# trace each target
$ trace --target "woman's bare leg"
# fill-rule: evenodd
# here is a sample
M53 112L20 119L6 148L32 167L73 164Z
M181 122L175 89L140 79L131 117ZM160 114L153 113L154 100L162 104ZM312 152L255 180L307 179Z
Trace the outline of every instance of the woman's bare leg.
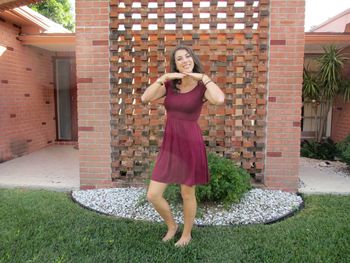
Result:
M175 246L181 247L182 246L186 246L191 240L191 233L196 213L197 208L197 204L195 194L195 186L189 187L191 186L181 185L181 193L183 201L184 226L183 232L181 238L176 242Z
M167 186L167 184L158 182L151 180L149 186L147 194L147 198L149 202L153 203L152 204L155 209L163 219L168 227L168 231L164 237L163 237L162 241L167 241L171 239L175 236L178 226L174 219L168 203L163 197L163 194Z

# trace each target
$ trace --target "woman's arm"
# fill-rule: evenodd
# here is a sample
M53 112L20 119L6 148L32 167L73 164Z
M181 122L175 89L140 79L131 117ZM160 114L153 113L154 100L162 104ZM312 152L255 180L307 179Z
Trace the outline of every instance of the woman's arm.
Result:
M166 73L160 77L153 83L147 88L141 97L141 102L145 103L156 100L164 96L166 92L165 83L168 80L175 79L179 79L183 78L184 74L178 73Z
M220 105L224 104L225 100L225 95L222 91L217 85L217 84L212 81L208 76L204 75L202 80L205 86L206 86L206 90L204 95L207 100L211 103L216 105Z
M151 101L156 100L164 96L166 92L166 90L165 85L163 81L159 79L158 79L148 87L145 91L141 97L141 101L144 103L150 102Z

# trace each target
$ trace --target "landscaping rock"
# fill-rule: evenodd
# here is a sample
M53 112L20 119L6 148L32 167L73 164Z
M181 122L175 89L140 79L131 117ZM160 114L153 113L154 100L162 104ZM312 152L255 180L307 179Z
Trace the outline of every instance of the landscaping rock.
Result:
M239 203L225 209L219 204L213 204L198 208L201 216L195 219L195 224L200 225L239 225L269 223L279 220L287 216L292 214L302 206L303 202L302 198L297 194L274 190L253 189L245 194ZM162 220L151 205L148 202L140 203L141 197L145 195L146 190L142 188L129 187L131 188L123 188L84 190L72 191L72 198L82 206L101 213L124 218L161 222ZM179 223L183 223L183 218L181 206L175 206L171 205L175 219Z

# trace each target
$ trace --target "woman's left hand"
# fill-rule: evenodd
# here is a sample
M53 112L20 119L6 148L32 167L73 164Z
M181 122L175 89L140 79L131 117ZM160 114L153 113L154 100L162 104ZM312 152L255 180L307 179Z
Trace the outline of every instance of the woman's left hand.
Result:
M196 80L200 80L204 81L205 78L208 78L205 74L201 73L187 73L183 72L183 74L187 75L195 79Z

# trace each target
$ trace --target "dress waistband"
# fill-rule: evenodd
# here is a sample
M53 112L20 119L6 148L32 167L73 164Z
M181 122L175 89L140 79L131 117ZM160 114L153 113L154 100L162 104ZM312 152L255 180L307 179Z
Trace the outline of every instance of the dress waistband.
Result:
M189 119L185 119L176 117L169 115L167 115L167 119L171 119L184 121L193 122L197 123L198 119L193 120Z

